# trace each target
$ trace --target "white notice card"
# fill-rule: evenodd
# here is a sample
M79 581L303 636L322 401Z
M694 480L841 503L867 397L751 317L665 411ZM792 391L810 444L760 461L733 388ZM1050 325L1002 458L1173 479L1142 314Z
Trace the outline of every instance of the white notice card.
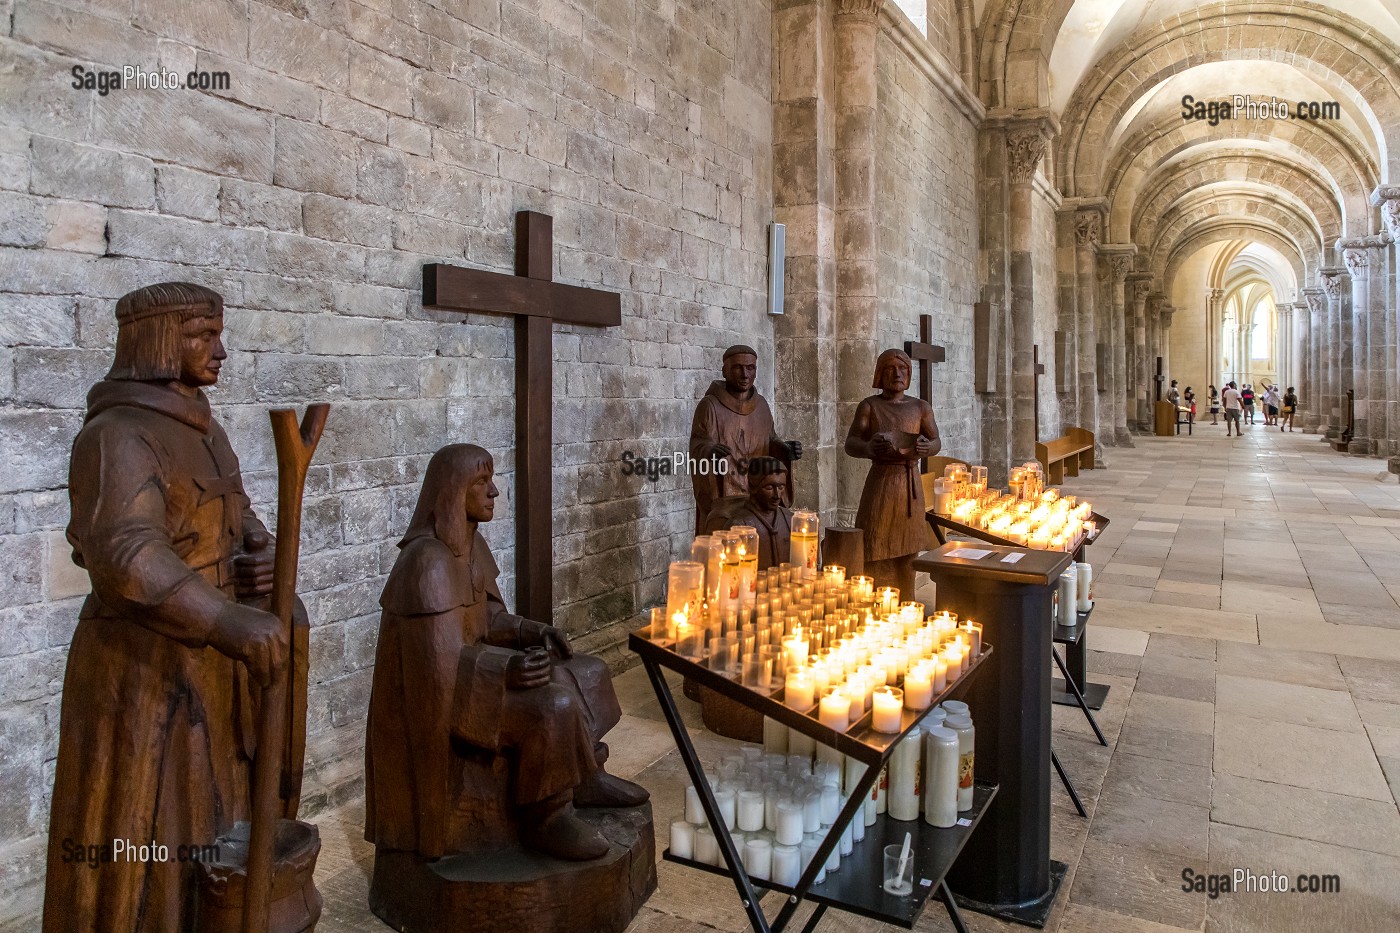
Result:
M946 557L973 560L981 560L995 553L989 550L970 548L958 548L947 553Z
M1016 552L1005 555L1000 562L1013 564L1019 561L1025 555L1021 552Z

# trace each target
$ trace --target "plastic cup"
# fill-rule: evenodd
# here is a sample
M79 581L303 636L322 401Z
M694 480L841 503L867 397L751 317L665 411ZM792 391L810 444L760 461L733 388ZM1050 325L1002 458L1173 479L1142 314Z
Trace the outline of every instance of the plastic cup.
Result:
M905 858L903 844L891 844L884 847L884 875L883 888L887 893L898 896L909 896L913 890L913 865L914 859L912 851Z

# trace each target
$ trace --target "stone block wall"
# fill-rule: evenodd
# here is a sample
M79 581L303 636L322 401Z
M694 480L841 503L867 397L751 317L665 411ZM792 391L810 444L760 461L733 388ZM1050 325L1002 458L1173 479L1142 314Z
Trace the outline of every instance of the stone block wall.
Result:
M905 341L919 339L918 316L925 313L933 315L933 343L946 347L947 363L933 365L933 405L946 455L980 459L981 451L979 402L973 388L973 306L979 295L977 277L976 128L928 76L904 36L884 30L877 44L877 140L876 214L879 224L879 346L902 347ZM863 379L868 386L875 366L873 358ZM910 394L917 394L917 370Z
M515 211L532 208L555 216L556 280L620 291L624 323L617 330L555 329L555 617L582 644L617 653L623 625L661 596L667 559L691 527L688 478L651 483L620 475L621 452L660 456L684 448L694 401L717 371L722 348L741 339L772 355L772 330L765 316L766 226L772 215L771 11L767 0L468 0L446 6L427 2L67 3L19 0L0 17L0 484L0 920L37 904L66 650L87 583L65 546L67 456L88 387L110 364L114 299L134 287L175 278L211 285L226 297L230 358L213 399L240 455L257 509L270 519L275 480L267 408L330 400L334 409L308 484L300 586L313 622L307 805L310 814L360 792L362 735L377 631L377 597L412 508L426 457L445 443L473 440L496 451L504 502L488 533L512 595L513 337L509 319L424 312L419 296L421 264L441 260L510 272ZM118 89L106 95L70 87L73 66L99 71L130 65L229 72L228 91Z
M1057 308L1058 290L1056 275L1056 213L1058 206L1038 177L1032 201L1035 313L1034 332L1045 374L1041 376L1039 389L1040 441L1055 438L1063 435L1063 424L1060 410L1055 361L1055 334L1060 325Z

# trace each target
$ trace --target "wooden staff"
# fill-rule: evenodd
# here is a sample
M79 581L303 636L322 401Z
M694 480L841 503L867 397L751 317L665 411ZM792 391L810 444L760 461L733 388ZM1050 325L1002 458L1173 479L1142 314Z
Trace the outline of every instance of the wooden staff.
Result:
M290 678L295 667L289 653L294 642L293 608L296 597L296 578L304 485L308 467L323 430L330 406L322 402L309 406L299 429L293 409L275 409L270 412L278 465L277 543L275 552L272 611L280 620L288 637L289 655L284 674L263 688L255 763L243 920L243 933L268 933L277 829L283 812L279 785L285 736L289 733Z

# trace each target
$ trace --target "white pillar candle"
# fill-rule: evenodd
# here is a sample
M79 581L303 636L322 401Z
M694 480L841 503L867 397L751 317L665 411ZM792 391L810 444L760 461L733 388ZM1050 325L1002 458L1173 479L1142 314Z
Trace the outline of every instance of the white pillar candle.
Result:
M810 760L816 748L815 739L795 729L788 728L788 752L790 756L801 756Z
M877 812L876 801L874 797L867 797L860 813L854 821L856 825L853 833L855 841L863 841L865 827L873 826L877 818Z
M968 659L975 659L981 655L982 625L972 620L965 620L960 627L959 632L969 643Z
M762 880L767 880L771 877L772 863L772 844L767 838L751 838L746 841L744 851L744 865L751 878Z
M873 703L872 726L878 732L889 734L898 734L902 728L902 713L904 700L903 691L896 687L883 686L873 691Z
M933 667L933 686L932 688L934 695L940 694L946 689L948 684L947 677L947 663L945 658L939 654L934 656L929 660Z
M764 829L770 832L776 831L777 823L777 809L781 794L780 789L776 786L771 786L765 792Z
M952 730L939 725L926 730L926 765L924 769L924 816L925 822L936 827L950 827L956 824L958 809L957 802L958 764L958 734Z
M833 845L823 870L823 872L835 872L839 870L841 862L841 848L838 834L837 844Z
M925 661L916 665L906 674L904 682L904 704L906 708L917 711L928 708L932 701L933 689L933 678L929 663Z
M766 717L763 720L763 747L766 752L786 755L788 750L788 729L785 725Z
M714 796L719 810L727 829L734 830L737 818L737 794L735 790L728 788L715 790Z
M815 832L821 828L822 808L822 794L820 790L808 791L803 801L803 823L804 833Z
M841 798L839 786L825 785L821 791L821 826L832 826L839 815Z
M772 866L771 881L789 887L794 887L799 883L802 867L801 850L799 844L780 844L773 847L772 854Z
M1079 612L1088 612L1092 607L1092 567L1088 562L1077 563L1077 608Z
M717 841L712 830L708 827L700 827L695 830L694 847L694 860L706 865L717 866L721 865L721 856Z
M804 831L804 815L802 805L790 799L785 799L778 802L777 811L777 825L775 831L776 841L782 845L793 846L800 844Z
M872 792L876 803L876 814L883 814L887 812L889 783L889 766L887 762L881 769L880 775Z
M744 790L739 793L737 804L737 821L739 829L745 831L757 831L763 829L764 819L764 795L762 791L752 790Z
M887 808L888 815L894 820L911 821L919 818L920 782L922 759L922 729L916 726L896 745L891 754L889 765L889 792Z
M851 701L847 693L841 688L828 688L827 692L822 696L819 709L819 721L825 726L839 732L845 732L850 722Z
M974 792L975 730L971 717L964 715L950 715L945 721L945 726L957 734L959 742L959 775L957 796L959 812L972 809Z
M851 855L854 848L854 828L853 824L856 822L862 822L857 814L857 817L851 821L847 822L840 836L838 850L843 858Z
M694 859L695 835L697 826L687 821L676 821L671 823L670 832L670 848L671 854L679 858Z
M784 703L791 709L805 712L811 708L815 701L815 681L810 668L805 667L795 670L789 669L785 681Z
M808 655L809 643L805 635L797 633L783 637L782 644L785 661L785 669L791 669L795 666L805 665Z
M707 821L703 808L698 790L693 786L686 786L686 795L685 817L687 821L699 826L705 825Z

